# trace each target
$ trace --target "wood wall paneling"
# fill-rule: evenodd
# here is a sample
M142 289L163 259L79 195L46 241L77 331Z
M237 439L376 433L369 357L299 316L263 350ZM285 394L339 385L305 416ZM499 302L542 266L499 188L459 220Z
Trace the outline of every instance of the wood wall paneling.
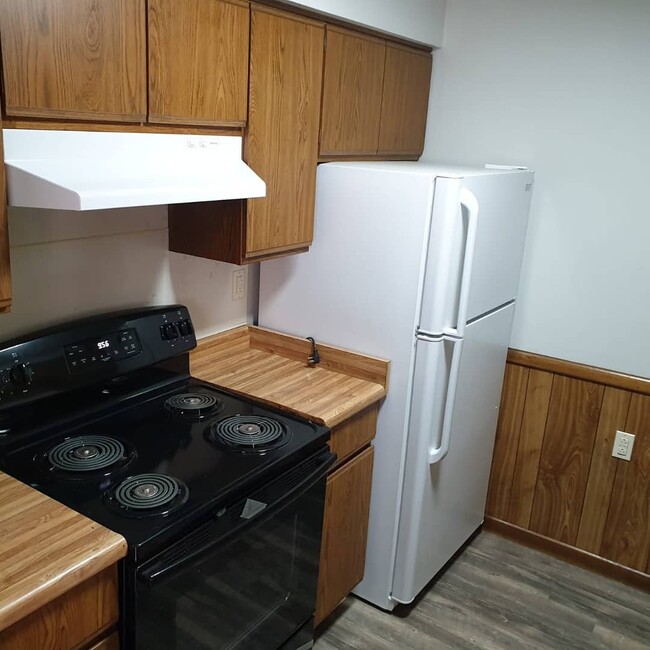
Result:
M186 123L206 125L245 126L247 117L248 85L249 26L249 3L236 0L184 0L180 3L175 0L148 0L149 106L149 122Z
M145 0L29 0L0 0L0 37L3 61L5 110L7 115L52 118L92 119L98 121L144 121L146 117L146 83Z
M486 509L489 514L500 519L506 519L508 514L518 443L525 402L526 391L529 377L529 369L519 366L510 366L505 374L490 478Z
M511 495L508 511L508 520L517 525L525 527L529 525L533 502L546 423L553 380L553 374L531 369L529 375L524 408L510 493Z
M324 29L323 25L253 4L251 18L250 85L249 92L249 123L246 144L246 160L253 170L266 181L267 197L249 200L246 228L246 255L251 256L261 252L309 246L313 238L313 221L320 112Z
M601 547L610 505L616 471L621 462L611 456L616 430L625 430L631 393L607 386L605 390L595 441L576 545L580 548L599 555Z
M530 525L531 530L573 545L576 541L600 409L604 388L596 384L559 376L555 376L548 409L548 418L542 447Z
M506 535L523 537L530 543L592 568L639 585L647 585L650 568L650 395L645 394L647 382L643 379L519 351L509 351L486 510L487 518ZM632 459L628 462L611 456L616 430L624 430L636 435Z
M629 391L650 395L650 378L644 378L596 367L514 349L509 349L507 359L508 363L529 368L533 368L592 382Z
M600 555L619 563L643 571L648 569L650 546L650 396L632 395L625 431L636 435L631 461L616 460L617 468L601 551Z
M357 33L328 26L324 68L320 144L320 155L374 155L378 151L379 131L386 47L385 42L367 37Z
M387 44L378 151L379 155L389 155L395 153L419 155L423 152L427 117L430 81L432 66L432 58L430 54L393 44Z
M0 117L0 312L7 311L11 305L12 295L9 242L7 205L6 184L6 176L4 162L2 127L2 120Z

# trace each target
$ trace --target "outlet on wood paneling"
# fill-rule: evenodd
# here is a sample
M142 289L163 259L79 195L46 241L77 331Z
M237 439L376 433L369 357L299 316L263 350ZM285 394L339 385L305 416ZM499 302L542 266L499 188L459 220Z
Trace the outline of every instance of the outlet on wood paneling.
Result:
M630 462L613 459L617 466L611 501L600 555L617 562L644 572L647 568L650 549L650 397L636 394L632 396L625 430L636 435L634 451Z
M646 573L650 569L650 387L647 380L531 354L511 351L507 365L486 512L490 518L511 524L548 543L554 540L607 559L623 567ZM631 462L619 460L610 456L616 429L627 431L637 436Z

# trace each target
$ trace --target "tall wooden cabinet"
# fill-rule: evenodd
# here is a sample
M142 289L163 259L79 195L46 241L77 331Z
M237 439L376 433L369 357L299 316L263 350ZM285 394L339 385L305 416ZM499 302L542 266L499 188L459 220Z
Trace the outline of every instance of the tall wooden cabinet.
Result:
M251 12L251 34L248 129L244 156L250 166L266 183L266 197L257 199L169 206L170 250L239 264L309 248L312 240L320 106L324 26L320 23L261 5L253 5Z
M8 227L7 206L6 183L6 177L4 161L3 141L2 132L2 121L0 118L0 313L6 311L10 308L12 299Z
M252 12L249 113L246 158L252 169L267 182L267 197L249 201L246 234L246 256L250 257L274 251L308 247L312 240L319 125L324 25L289 14L277 12L262 5L254 5Z
M0 37L3 61L5 113L9 116L80 119L103 121L139 122L146 120L147 106L145 78L146 74L145 0L28 0L0 0Z
M249 41L249 2L235 0L148 0L149 123L187 123L201 125L245 126L247 117Z

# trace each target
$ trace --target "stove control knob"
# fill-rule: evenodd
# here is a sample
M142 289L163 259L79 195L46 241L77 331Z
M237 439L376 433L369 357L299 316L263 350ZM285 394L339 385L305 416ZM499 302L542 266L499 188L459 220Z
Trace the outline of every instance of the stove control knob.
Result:
M193 330L191 322L189 319L178 322L178 328L182 336L188 336L192 334Z
M22 363L13 367L10 371L10 379L13 384L19 387L26 387L32 383L34 372L32 368L28 364Z
M171 340L175 339L179 337L179 333L177 328L175 324L171 323L167 323L162 326L161 331L162 338L165 340Z

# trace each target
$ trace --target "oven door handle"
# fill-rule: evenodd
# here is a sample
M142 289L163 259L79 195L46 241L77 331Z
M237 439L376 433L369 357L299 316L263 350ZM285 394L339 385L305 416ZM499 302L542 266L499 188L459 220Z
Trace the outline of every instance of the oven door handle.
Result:
M231 538L245 530L253 529L285 508L325 477L336 460L336 455L330 452L326 452L318 456L315 469L303 476L276 500L255 513L253 508L252 514L247 518L241 514L236 523L226 527L223 519L216 519L204 525L166 550L151 561L146 563L138 572L138 578L150 587L153 587L164 579L170 578L211 550L225 543ZM259 504L257 497L264 489L252 493L249 497L238 500L230 509L247 503L249 499ZM212 532L216 533L216 537L211 536ZM281 476L275 480L283 480ZM201 543L206 537L208 541Z

